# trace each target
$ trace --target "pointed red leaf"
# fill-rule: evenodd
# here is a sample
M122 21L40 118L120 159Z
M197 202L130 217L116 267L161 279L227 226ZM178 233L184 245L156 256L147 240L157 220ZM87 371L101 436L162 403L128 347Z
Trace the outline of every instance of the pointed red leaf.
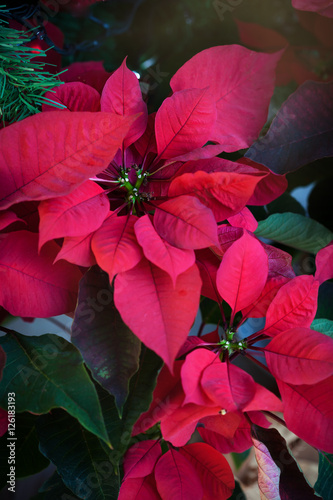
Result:
M333 241L330 244L323 248L317 253L316 258L316 268L315 279L319 281L320 284L325 281L333 278Z
M294 385L303 384L314 384L333 375L333 339L326 335L312 330L308 328L294 328L283 332L274 337L265 349L265 353L268 366L273 375L283 381Z
M205 443L193 443L185 446L178 451L189 460L196 470L202 482L204 493L203 500L217 499L222 500L228 499L232 494L235 484L233 474L227 461L220 453L210 446Z
M0 272L1 276L0 303L4 308L14 316L33 317L47 317L70 312L75 309L77 297L78 283L82 275L78 268L66 262L60 262L52 264L59 248L53 241L45 246L40 255L38 253L38 234L24 231L10 233L1 239L0 254Z
M187 355L181 371L181 376L182 384L185 394L184 404L189 403L193 403L200 405L216 406L216 402L212 401L206 394L200 384L201 376L204 369L213 363L219 362L218 355L206 349L198 349Z
M162 203L156 209L154 217L154 225L160 236L169 242L173 246L186 249L194 249L203 248L218 244L217 233L217 225L214 216L210 209L206 207L196 198L192 196L180 196Z
M169 274L172 279L174 284L178 275L184 272L191 267L192 267L195 262L195 255L193 250L176 248L161 238L154 228L148 215L139 218L134 227L135 233L138 241L142 248L146 258Z
M86 181L72 192L70 195L55 198L41 202L38 207L40 219L39 232L39 249L49 240L64 237L84 236L98 229L109 213L110 204L107 196L102 188L92 181Z
M268 258L260 242L245 231L243 236L233 243L224 254L223 258L216 277L218 290L223 299L229 304L234 313L248 306L260 296L266 282L268 273Z
M309 327L315 316L317 308L317 300L319 283L311 275L302 275L294 278L280 288L270 305L267 311L264 331L266 335L273 336L285 330L295 327Z
M144 441L138 442L129 448L124 458L124 479L143 477L148 476L153 470L158 459L162 453L160 443L154 440L148 440Z
M85 111L96 112L100 110L100 94L92 87L81 82L70 82L59 86L52 90L45 93L44 95L44 99L49 99L61 105L65 105L67 107L63 111L81 111L81 112ZM49 104L43 104L42 109L43 112L50 111L56 111L57 108Z
M122 484L119 493L118 500L162 500L156 488L156 485L153 474L149 474L151 475L145 477L125 479Z
M161 158L172 158L191 151L204 145L210 138L216 119L216 109L215 104L206 88L207 84L194 89L192 84L189 89L178 92L164 100L156 115L155 128L158 156Z
M258 225L258 223L250 211L247 207L244 207L238 214L228 217L228 222L233 226L243 228L248 230L249 231L253 232L257 229Z
M284 415L285 421L289 429L312 446L328 453L333 453L333 435L332 431L333 419L333 401L332 397L333 385L333 375L329 378L314 385L301 385L293 386L278 380L279 389L285 406Z
M66 113L59 111L49 113L39 113L16 123L0 131L0 175L2 180L0 186L0 208L6 208L21 201L30 200L41 200L53 197L67 195L90 177L102 171L107 167L121 145L124 137L134 119L133 117L122 117L108 113L98 113L80 112Z
M256 139L267 118L268 107L274 88L274 77L276 64L281 56L281 52L274 54L261 54L237 45L212 47L203 51L193 57L178 70L171 80L170 84L174 92L188 88L203 88L209 86L209 92L216 102L217 112L217 121L210 139L225 146L225 151L235 151L250 146L254 139Z
M256 318L265 318L267 310L280 288L290 280L283 276L277 276L273 278L268 279L259 297L250 305L242 310L243 318L247 317Z
M63 259L74 264L85 267L90 267L96 264L96 260L94 255L91 249L91 242L94 232L85 236L69 237L64 239L62 247L55 260L54 259L54 263L59 260Z
M99 266L109 274L111 283L115 275L120 272L122 273L136 266L142 257L142 250L137 241L134 230L134 226L138 218L135 216L120 216L112 215L105 220L101 227L97 230L92 239L91 243L91 247Z
M124 321L141 341L160 356L172 371L174 360L181 346L185 341L196 315L199 304L201 281L197 267L193 266L185 272L178 276L175 286L167 273L155 266L144 258L136 267L126 272L122 272L116 276L114 298L115 304Z
M272 412L283 412L283 404L279 398L269 390L260 384L255 383L255 394L252 400L247 404L243 410L245 412L269 411Z
M215 172L209 173L202 171L198 171L194 173L185 173L175 178L171 184L168 193L169 196L191 195L197 197L201 202L212 210L218 222L223 220L237 213L242 210L253 193L256 185L259 181L261 177L242 174L225 172Z
M155 477L157 489L163 500L201 500L203 495L203 489L199 478L197 472L191 463L179 452L172 448L159 459L155 468Z
M4 229L15 222L19 221L23 222L14 212L7 210L9 211L4 211L0 213L0 231Z
M275 500L280 497L279 488L281 470L275 462L271 455L269 450L265 444L253 436L252 438L256 460L258 464L258 485L260 492L260 496L261 500Z
M255 383L253 379L247 372L236 366L229 363L223 363L222 362L212 364L204 369L201 378L201 386L208 396L222 409L228 411L236 411L243 408L250 403L254 396L256 391Z
M101 111L113 113L123 116L131 116L141 113L128 132L124 141L124 146L127 147L134 142L144 133L147 122L147 107L142 98L139 82L134 73L126 67L126 57L122 64L108 79L104 86L101 98Z

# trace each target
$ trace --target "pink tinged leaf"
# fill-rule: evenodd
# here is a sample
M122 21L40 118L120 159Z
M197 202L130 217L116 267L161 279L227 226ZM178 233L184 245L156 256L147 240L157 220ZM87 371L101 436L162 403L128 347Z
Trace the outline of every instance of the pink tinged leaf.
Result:
M330 244L323 248L317 253L316 258L316 268L315 279L319 281L320 284L325 281L333 278L333 241Z
M256 458L258 465L258 482L261 499L266 500L301 500L305 499L314 500L318 498L313 489L306 481L299 467L289 451L285 440L276 429L265 429L252 424L251 433Z
M229 411L235 411L240 410L247 406L254 397L256 390L255 383L252 377L242 369L229 363L221 363L213 364L204 369L201 378L201 385L207 396L213 400L222 410Z
M169 196L191 195L197 197L201 202L212 210L217 221L221 221L236 214L242 210L253 193L254 189L261 177L230 172L214 172L210 173L202 171L198 171L193 173L185 173L175 178L171 184L168 193Z
M54 263L62 259L74 264L85 267L90 267L96 264L96 260L94 255L91 249L91 242L94 232L93 232L85 236L69 237L64 239L62 247L55 260Z
M41 200L54 197L67 195L81 184L107 167L121 145L124 137L135 117L122 117L108 113L96 113L82 112L64 113L60 111L49 113L40 113L18 122L0 131L0 173L2 180L0 187L0 208L4 209L17 202L32 200Z
M130 116L140 114L129 130L124 141L124 148L135 142L144 132L147 122L147 107L142 98L139 82L134 73L126 67L126 57L122 64L109 78L105 84L101 98L101 111L113 113L123 116Z
M258 223L250 211L247 207L244 207L239 213L230 217L228 217L228 222L233 226L243 228L248 230L249 231L253 232L257 229L258 225Z
M174 287L168 274L145 259L143 259L136 267L126 272L122 272L116 277L114 297L115 304L124 321L139 339L162 358L172 372L174 360L180 348L186 339L195 317L199 305L201 282L198 269L195 265L179 276Z
M204 492L203 500L208 500L217 498L220 500L226 500L231 496L235 485L234 477L231 469L227 461L220 453L210 446L205 443L193 443L185 446L179 450L184 457L191 462L200 477Z
M14 212L7 210L9 211L4 211L0 213L0 231L6 228L12 224L19 221L24 222L24 221L17 216Z
M266 252L268 257L269 270L268 277L270 278L283 276L289 278L295 278L295 273L292 266L292 256L286 252L280 249L264 243L262 245Z
M181 196L167 201L159 205L155 212L154 219L154 226L159 235L166 240L173 246L185 249L196 249L203 248L218 244L217 231L217 225L215 219L211 210L203 205L199 200L192 196Z
M134 226L138 219L137 217L132 215L128 216L120 216L112 215L105 220L101 227L97 230L92 239L91 243L91 247L97 262L100 267L109 274L110 283L117 273L122 273L135 267L142 258L143 255L142 250L136 239L134 230Z
M65 106L64 111L82 111L96 112L100 111L100 95L97 90L92 87L81 82L69 82L45 93L44 99L48 99L53 101L61 106ZM56 111L57 109L54 105L48 104L43 104L42 109L43 112L50 111Z
M156 488L155 480L153 474L148 475L150 476L129 479L125 479L121 485L119 493L118 500L162 500Z
M294 385L303 384L315 384L333 375L333 339L326 335L312 330L308 328L293 328L279 334L272 339L268 346L265 347L265 353L267 364L273 375L283 381Z
M159 459L155 468L155 475L156 485L160 495L163 500L201 500L203 495L203 490L200 479L196 470L189 460L178 451L172 448Z
M234 314L244 308L248 306L259 297L266 283L268 272L268 258L260 242L246 232L240 238L230 246L224 255L216 277L218 290L223 299L229 304L232 309Z
M25 231L11 233L1 239L0 256L0 270L2 286L0 290L0 304L11 314L15 316L32 317L47 317L72 312L75 308L77 297L78 283L82 275L78 268L66 262L60 262L52 264L59 248L54 242L50 242L38 255L38 234Z
M256 460L258 464L258 484L260 492L260 496L261 500L280 500L279 486L281 470L274 461L266 445L253 437L252 438Z
M217 121L210 139L225 146L225 151L235 151L250 146L254 139L256 139L267 118L268 107L274 88L274 81L275 69L282 52L278 52L274 54L261 54L236 45L220 46L207 49L194 56L178 70L171 80L170 84L174 92L188 88L203 88L209 85L209 92L216 103L217 111Z
M282 399L285 405L284 414L285 421L289 429L306 442L318 449L328 453L333 453L333 435L332 431L333 419L333 401L332 397L333 385L333 375L325 380L313 385L291 385L277 380Z
M41 202L38 207L40 219L39 231L40 235L39 242L39 249L49 240L63 237L76 236L84 236L98 229L109 213L109 201L103 189L92 181L87 181L70 193L70 195L55 198Z
M207 84L194 89L192 85L188 88L174 94L163 102L156 115L155 126L155 132L156 136L158 157L169 159L184 154L202 146L208 141L212 134L213 127L216 120L216 109L215 104L210 94L207 90Z
M134 227L135 232L137 239L143 250L144 255L148 260L168 273L174 283L174 285L179 274L183 273L195 264L195 255L193 250L176 248L161 238L154 228L148 215L139 218Z
M162 453L160 443L154 440L149 440L138 442L129 448L124 458L124 479L143 477L148 476L153 470L158 459Z
M270 279L268 279L258 299L246 308L242 309L243 318L247 317L256 318L261 318L265 317L267 311L272 301L281 287L291 279L283 276L277 276Z
M311 275L302 275L294 278L280 288L270 305L267 311L264 331L265 335L274 336L285 330L295 327L309 327L315 316L317 308L317 300L319 283Z
M133 436L143 432L164 418L168 418L178 407L182 405L184 398L184 394L180 380L180 372L183 361L175 361L174 366L174 372L172 375L166 365L163 366L158 376L156 388L153 393L153 400L148 410L140 416L140 417L133 427Z
M181 378L185 396L184 404L189 403L194 403L198 405L216 406L216 402L212 401L206 394L200 385L201 375L204 369L208 366L219 361L218 355L206 349L198 349L187 355L187 356L181 370Z

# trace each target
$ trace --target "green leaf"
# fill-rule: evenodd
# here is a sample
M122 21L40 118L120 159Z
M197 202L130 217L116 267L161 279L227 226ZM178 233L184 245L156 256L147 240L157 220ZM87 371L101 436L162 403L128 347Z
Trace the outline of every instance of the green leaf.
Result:
M270 215L267 219L259 222L258 228L255 232L256 236L265 237L263 238L271 239L294 248L312 253L317 253L320 249L329 244L333 237L333 233L328 229L316 221L302 215L288 212L287 213Z
M39 452L39 442L35 427L35 422L38 416L28 413L17 413L15 416L15 441L8 441L8 433L0 438L0 490L5 486L7 482L10 465L15 465L15 478L22 478L37 473L44 469L49 465L49 461ZM15 443L15 464L9 464L9 450L8 443Z
M312 322L311 327L311 329L320 332L333 338L333 322L332 320L324 319L316 319Z
M119 487L119 472L114 470L109 458L110 452L98 437L83 428L77 420L62 410L57 409L50 413L39 417L36 426L40 441L41 452L53 463L57 466L57 470L66 486L76 495L80 498L98 500L113 500L118 497Z
M316 492L322 496L323 500L331 500L333 497L333 454L328 454L319 452L319 459L318 478L314 486Z
M31 498L31 500L78 500L79 498L68 488L66 486L59 475L56 471L43 485L40 489L38 494Z
M143 346L140 358L140 365L139 369L130 381L130 390L129 395L123 409L122 419L119 419L113 397L100 386L97 388L101 404L106 427L114 448L111 453L111 459L113 463L118 464L130 444L133 425L138 419L141 414L148 409L152 400L152 394L156 384L157 375L162 363L161 359L152 351Z
M62 407L79 420L83 426L104 440L109 443L100 406L95 388L84 366L81 355L73 345L61 337L51 334L47 334L40 336L25 336L7 329L8 335L0 338L0 342L7 356L7 361L0 386L0 406L7 409L7 395L9 391L16 393L16 412L29 411L36 414L48 413L52 408Z
M140 341L123 322L119 313L113 304L113 291L109 283L109 276L96 266L88 271L80 281L78 304L72 327L72 342L80 351L86 364L90 369L94 378L109 392L114 395L117 407L121 417L121 412L128 395L129 387L129 380L138 369L141 345Z

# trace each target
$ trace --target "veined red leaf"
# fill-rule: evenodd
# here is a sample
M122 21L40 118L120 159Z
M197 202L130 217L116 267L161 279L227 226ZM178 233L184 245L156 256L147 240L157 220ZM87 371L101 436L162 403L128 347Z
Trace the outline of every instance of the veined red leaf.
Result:
M159 421L168 416L182 404L184 399L184 395L180 380L180 371L184 361L175 361L174 366L174 372L172 375L166 365L163 366L158 376L156 387L153 393L153 400L148 410L140 416L140 417L133 427L133 436L143 432Z
M161 238L154 228L148 215L139 218L134 227L136 237L143 250L145 257L154 264L162 269L169 274L175 284L177 276L193 266L195 262L195 255L193 250L176 248Z
M215 104L210 94L207 90L209 83L194 89L192 84L186 89L176 93L164 100L156 115L155 126L155 130L157 145L157 150L159 158L172 158L191 151L204 145L210 138L216 119L216 109Z
M329 279L333 279L333 241L330 244L320 250L319 251L316 256L316 268L315 279L319 281L320 284Z
M238 311L248 306L259 297L266 283L268 272L268 258L260 242L245 231L243 236L233 243L224 254L223 258L216 277L218 290L223 299L229 304L232 309L234 314Z
M285 330L295 327L309 327L315 316L317 308L317 300L319 283L310 275L302 275L294 278L280 288L270 305L266 314L266 322L264 332L266 335L273 336Z
M201 202L212 210L218 222L223 220L237 213L242 210L253 193L255 188L261 177L229 172L214 172L210 173L202 171L197 171L193 173L185 173L175 178L171 183L168 193L169 196L191 195L197 197Z
M94 255L91 249L91 242L94 232L93 232L85 236L69 237L64 239L62 247L55 260L54 259L54 263L62 259L66 260L71 263L81 266L86 267L90 267L96 264L96 260Z
M247 207L244 207L240 212L232 216L228 217L228 222L233 226L243 228L248 230L249 231L253 232L257 229L258 225L258 223L250 211Z
M126 67L126 57L121 66L115 71L114 71L105 84L103 90L101 97L101 111L113 113L123 116L131 116L140 114L129 130L124 141L124 147L127 147L138 139L144 133L147 122L147 107L142 98L139 82L134 73Z
M258 484L260 492L260 498L263 500L298 500L309 499L309 500L318 498L315 494L314 489L308 484L303 475L296 462L289 451L285 440L276 429L265 429L253 424L251 428L252 439L256 458L258 465Z
M107 218L99 229L95 233L91 242L91 247L99 266L108 273L111 282L115 275L120 272L122 273L136 266L143 256L142 250L136 239L134 230L134 226L138 219L137 217L132 215L128 216L120 216L112 215Z
M209 92L216 103L217 111L217 122L209 139L224 145L226 151L234 151L249 147L257 137L267 118L268 107L274 88L274 82L275 68L282 53L281 51L274 54L261 54L237 45L211 47L194 56L180 68L171 80L170 85L174 92L188 88L203 88L209 86Z
M19 221L24 222L24 221L17 216L14 212L7 210L9 211L4 211L0 213L0 231L4 229L15 222Z
M227 461L220 453L210 446L205 443L193 443L185 446L179 450L181 454L189 460L196 470L201 480L204 492L203 500L209 500L213 498L217 498L220 500L228 499L232 494L235 484L233 474Z
M144 441L138 442L129 448L124 458L124 479L143 477L148 476L153 470L158 459L162 453L160 443L154 440L148 440Z
M40 113L27 118L1 130L0 135L0 173L2 180L0 187L0 208L5 209L17 202L32 200L41 200L53 197L67 195L78 186L107 167L121 145L124 137L136 117L123 117L108 113L98 113L80 112L66 113L59 111L49 113Z
M292 267L292 256L286 252L280 249L264 243L262 245L266 252L268 257L269 270L268 275L269 278L278 277L283 276L289 278L295 278L295 273Z
M159 235L166 240L173 246L185 249L196 249L203 248L214 245L218 245L217 230L217 225L213 213L196 198L192 196L180 196L162 203L156 209L154 217L154 226Z
M266 314L267 310L280 288L289 281L289 278L282 276L277 276L270 279L268 279L259 297L252 304L245 308L241 311L243 317L260 318L264 318Z
M49 240L64 237L84 236L98 229L109 213L109 209L110 205L107 196L102 188L92 181L87 181L78 187L69 195L50 199L41 202L38 207L40 219L39 232L39 249Z
M179 276L174 287L170 276L144 258L137 266L126 272L119 273L115 281L115 289L114 296L115 304L124 321L141 341L160 356L172 372L174 360L180 348L185 341L196 315L199 304L201 283L198 269L195 265Z
M307 328L293 328L280 333L274 337L265 349L265 354L268 366L273 375L283 381L294 385L303 384L315 384L333 375L333 339L326 335Z
M206 394L222 409L229 411L236 411L241 409L248 405L255 395L256 389L254 380L249 374L240 368L230 363L223 363L221 362L210 365L203 370L201 380L201 385Z
M218 236L219 242L218 255L222 256L230 246L244 234L243 229L238 227L234 227L227 224L223 224L218 226Z
M204 391L200 384L201 376L203 371L206 367L219 361L218 355L206 349L197 349L186 356L186 358L181 370L181 376L182 384L185 394L184 404L189 403L194 403L198 405L209 406L216 406L216 404Z
M59 248L54 242L50 242L38 255L38 234L24 231L10 233L1 239L0 254L0 272L2 285L0 289L0 303L11 315L25 317L47 317L70 312L75 309L79 281L82 275L78 268L66 262L60 262L52 264Z
M92 87L81 82L68 82L49 91L44 94L44 99L49 99L61 105L65 105L67 107L62 111L68 111L73 112L78 111L85 112L83 111L96 112L100 111L100 95L97 90ZM43 112L50 111L56 111L57 108L49 104L43 104L42 109Z
M285 405L284 414L285 421L289 429L306 442L318 449L328 453L333 453L333 435L332 431L333 419L333 401L332 397L333 385L333 375L325 380L313 385L291 385L277 380L282 399Z
M150 476L135 478L125 479L122 484L119 493L118 500L162 500L156 488L156 485L153 474L148 475Z
M178 451L172 448L158 460L155 469L155 477L157 489L163 500L202 500L203 490L201 483L196 470L188 459Z

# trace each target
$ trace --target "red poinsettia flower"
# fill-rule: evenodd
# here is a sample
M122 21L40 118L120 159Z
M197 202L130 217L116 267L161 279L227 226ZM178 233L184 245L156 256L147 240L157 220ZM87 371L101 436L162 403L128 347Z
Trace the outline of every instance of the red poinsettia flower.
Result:
M232 471L226 459L212 447L205 443L193 443L176 449L170 445L163 455L160 442L156 440L146 440L135 444L128 450L124 458L124 476L119 495L119 500L129 500L137 498L152 499L173 499L190 498L194 500L211 499L211 498L228 499L232 494L235 484Z
M216 271L211 261L210 267L202 265L201 272L210 275L211 282L216 284L216 288L206 288L218 294L218 302L226 301L232 309L230 322L226 323L221 307L221 319L225 332L222 341L216 331L202 338L189 337L179 353L179 357L186 355L185 361L176 361L173 377L164 366L159 376L152 403L148 411L140 417L135 426L135 433L142 432L160 420L162 436L176 446L182 446L189 440L197 425L202 438L222 452L243 451L251 446L250 421L266 427L265 420L259 411L283 411L288 427L303 439L319 449L329 452L333 450L333 441L328 437L332 419L332 402L326 396L332 388L333 372L333 342L330 337L308 328L314 318L317 306L317 294L319 283L333 276L332 266L326 264L332 259L332 244L317 253L317 275L291 277L287 268L282 266L283 254L274 257L265 246L246 231L235 237L235 227L230 231L223 231L223 240L236 238L226 249L221 245L222 260ZM244 355L261 366L275 378L279 387L283 404L274 394L255 382L245 370L233 363ZM238 329L247 316L266 317L265 328L244 339L238 334ZM258 361L251 353L264 355L267 364ZM270 342L263 347L254 345L259 341L271 338ZM236 319L240 312L244 315L241 320ZM282 269L282 275L277 272L278 268ZM199 257L204 264L202 253Z
M222 151L232 151L249 146L265 122L268 104L274 87L274 69L281 54L259 54L237 46L211 48L195 56L176 73L171 82L174 93L164 101L157 113L148 116L138 80L124 63L108 79L100 96L97 90L83 83L73 82L59 87L50 95L68 108L60 112L46 106L43 113L1 131L2 157L0 164L4 179L1 189L0 208L21 207L23 202L38 203L39 226L38 255L36 225L27 225L28 231L12 232L5 237L1 264L10 270L6 286L12 291L1 297L1 304L15 315L42 316L72 310L80 272L77 266L90 266L96 262L114 280L114 300L123 320L145 344L159 354L171 368L178 351L185 340L197 311L202 283L195 260L195 250L219 245L217 223L230 218L233 224L243 226L249 216L245 209L246 202L264 203L278 196L286 187L285 179L270 173L268 169L247 160L237 163L212 157ZM34 304L20 303L14 299L19 278L21 288L34 283L36 300ZM59 288L59 307L51 306L48 293L49 285ZM45 287L46 276L39 282L38 260L43 258L44 274L50 269L51 282ZM45 296L44 308L37 299L39 287ZM60 253L55 257L59 237L64 239ZM15 246L15 267L8 249ZM18 273L28 265L28 278ZM6 221L19 213L11 209ZM22 249L29 244L29 258ZM60 288L67 290L61 295Z

